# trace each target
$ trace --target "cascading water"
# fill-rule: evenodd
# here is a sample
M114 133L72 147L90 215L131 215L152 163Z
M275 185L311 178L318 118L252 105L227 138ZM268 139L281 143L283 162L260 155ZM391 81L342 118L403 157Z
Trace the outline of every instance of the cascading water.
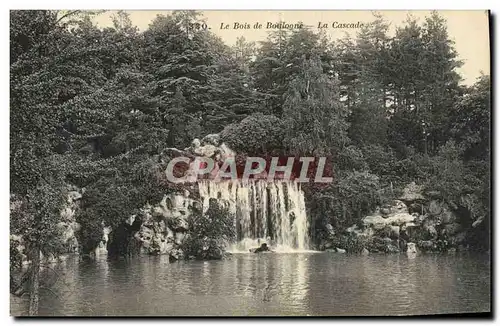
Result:
M309 249L308 232L308 224L305 206L304 195L298 183L293 181L280 181L268 182L263 180L233 181L225 181L219 182L204 180L198 183L200 195L203 199L204 210L208 208L210 198L214 198L228 203L230 211L234 214L237 242L230 247L230 251L242 251L247 252L251 248L257 248L261 243L266 243L271 246L274 251L303 251Z

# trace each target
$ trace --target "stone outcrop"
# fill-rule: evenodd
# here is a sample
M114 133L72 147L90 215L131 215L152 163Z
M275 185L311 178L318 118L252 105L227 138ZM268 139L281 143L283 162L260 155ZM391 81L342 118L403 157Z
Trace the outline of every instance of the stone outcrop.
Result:
M188 220L196 206L195 201L190 195L188 191L166 195L160 203L160 204L154 207L149 206L144 208L141 213L143 222L139 230L134 236L136 240L140 242L141 246L141 252L154 255L163 254L170 254L174 259L179 259L183 256L180 248L184 239L186 238L189 226Z
M139 214L130 218L125 224L132 226L135 221L141 220L140 228L131 235L132 239L133 247L137 247L139 252L143 254L154 255L169 255L170 260L174 261L185 257L182 251L182 243L188 237L189 225L189 219L195 211L200 211L204 208L201 199L195 191L188 190L196 190L191 186L187 185L178 191L164 196L161 202L154 206L148 205L143 208ZM194 139L190 147L180 150L172 148L165 150L170 154L174 154L174 156L184 156L190 158L192 162L187 173L189 177L187 181L192 182L197 181L196 170L194 164L194 160L197 156L213 158L216 161L223 160L229 157L234 157L235 153L227 146L221 142L219 134L210 134L201 139Z
M59 233L60 239L58 239L63 247L63 255L67 254L78 253L79 249L79 244L76 235L81 226L76 221L76 217L80 204L80 200L85 190L86 189L80 189L74 186L67 186L66 195L66 202L60 213L60 219L56 226L60 232ZM12 254L18 255L22 264L26 264L28 262L25 250L25 243L22 235L11 234L10 237ZM23 202L11 195L10 208L11 212L22 208ZM49 262L56 261L64 257L43 257L42 260Z
M67 253L74 253L78 252L79 248L79 244L76 236L76 232L80 229L80 225L76 221L76 214L78 209L80 205L80 201L86 189L79 189L75 187L71 187L67 194L66 204L64 208L62 209L60 214L61 218L61 222L59 222L57 226L61 229L63 238L62 240L65 246Z
M466 232L453 211L448 205L432 196L426 197L421 186L411 183L404 189L403 194L399 199L394 201L389 205L379 208L372 214L363 218L360 225L353 225L346 230L350 240L344 242L351 243L354 249L360 252L362 247L370 252L380 252L391 253L402 252L415 253L419 251L425 252L446 251L458 249L463 249L466 237Z

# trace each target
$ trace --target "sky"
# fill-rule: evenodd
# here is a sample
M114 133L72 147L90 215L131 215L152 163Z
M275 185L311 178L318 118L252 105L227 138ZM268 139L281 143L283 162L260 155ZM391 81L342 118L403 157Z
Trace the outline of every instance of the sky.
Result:
M266 29L266 24L270 22L275 23L282 21L293 24L301 22L317 30L319 22L328 24L325 30L332 40L344 37L347 32L353 38L360 29L352 28L332 28L332 23L337 22L335 26L344 23L356 24L357 22L368 23L374 19L371 11L344 10L344 11L201 11L210 30L219 36L228 45L234 44L239 36L244 36L246 40L256 42L265 40L267 33L272 29ZM466 11L447 10L438 12L446 19L450 38L454 41L460 59L465 63L458 71L463 77L463 83L469 85L473 84L482 72L486 74L490 73L489 27L488 14L485 10ZM389 33L393 34L396 26L402 26L409 12L421 22L429 15L431 11L405 11L393 10L391 11L379 11L391 25ZM148 11L127 11L130 15L132 22L141 30L145 30L153 19L159 14L167 15L169 11ZM94 18L98 25L103 27L112 25L111 18L113 11L108 11ZM241 25L248 23L251 29L233 29L235 21ZM253 26L257 23L262 23L262 29L254 29ZM221 29L221 25L229 24L229 29Z

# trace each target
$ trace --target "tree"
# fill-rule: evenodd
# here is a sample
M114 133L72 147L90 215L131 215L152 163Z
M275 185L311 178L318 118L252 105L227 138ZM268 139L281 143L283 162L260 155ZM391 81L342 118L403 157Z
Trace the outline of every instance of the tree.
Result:
M237 38L236 43L231 49L233 57L238 63L239 65L245 72L249 72L249 68L250 64L253 60L256 53L256 46L255 42L247 42L245 38L242 36Z
M303 58L301 71L291 83L286 95L283 112L284 111L286 130L284 144L288 152L301 155L329 155L336 156L339 151L349 143L347 132L348 125L346 120L347 114L346 108L340 104L338 94L338 85L336 80L332 79L323 72L320 60L316 57L309 59Z
M313 32L306 28L290 31L281 29L269 33L267 40L261 43L255 60L250 66L250 70L256 86L257 91L265 98L266 104L265 114L273 114L279 117L283 116L285 97L291 83L301 72L303 58L310 59L315 57L321 60L321 67L326 74L331 70L331 64L333 59L331 55L329 45L324 36Z
M349 119L350 124L349 135L355 144L359 146L378 145L385 146L387 142L387 128L388 122L386 110L386 103L387 89L385 77L385 72L388 55L389 39L387 35L389 25L380 14L375 14L375 20L371 23L361 29L356 38L356 44L351 50L352 54L343 54L348 57L345 59L353 58L357 70L355 75L355 79L350 81L350 91L348 92L347 105L351 112Z
M461 66L461 62L457 60L457 54L449 37L444 19L434 12L427 18L423 25L419 25L416 19L409 17L405 27L397 29L396 36L392 42L389 53L392 59L392 68L387 71L392 78L391 89L394 105L392 106L394 127L391 126L391 138L394 144L400 143L413 146L425 153L429 151L436 152L440 145L444 143L449 135L444 134L449 116L460 90L458 86L460 78L455 69Z
M60 219L60 211L65 200L63 195L64 187L64 174L68 167L65 158L56 151L61 123L61 106L78 86L77 77L67 70L63 72L68 55L65 51L69 35L67 30L55 11L13 11L11 15L11 63L10 67L11 79L11 128L10 132L11 156L10 166L11 174L11 198L19 202L16 209L11 212L11 233L21 234L25 243L28 259L31 263L29 280L30 288L29 315L36 315L38 311L39 276L41 253L47 256L52 254L57 255L60 251L60 231L57 227L57 223Z
M239 60L232 57L229 54L224 57L218 59L214 65L215 73L208 79L212 86L207 92L208 99L204 105L209 110L204 118L205 122L205 132L212 133L218 132L227 125L239 122L251 114L263 111L264 103L257 91L255 89L255 85L250 75L245 70L245 65L240 63Z
M164 119L164 128L169 130L169 145L183 148L187 146L194 137L199 137L203 134L219 131L221 127L214 131L214 127L207 125L210 117L216 115L219 106L215 105L210 95L217 86L212 84L213 76L217 69L217 64L219 59L227 49L221 40L206 30L191 28L198 20L199 13L191 11L184 12L180 11L166 17L160 15L153 21L143 36L141 67L153 76L154 89L150 96L158 98L158 107ZM199 130L199 135L192 131ZM184 122L179 125L178 120Z
M490 92L491 84L490 77L486 75L482 75L472 87L468 88L464 95L458 103L453 108L450 119L450 127L451 133L456 141L465 148L465 160L475 159L489 161L490 153L490 125L491 113Z

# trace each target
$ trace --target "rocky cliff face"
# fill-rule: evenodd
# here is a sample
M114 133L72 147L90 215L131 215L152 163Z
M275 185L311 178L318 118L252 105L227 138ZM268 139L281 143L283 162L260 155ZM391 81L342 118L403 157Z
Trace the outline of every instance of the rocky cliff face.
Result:
M149 205L145 206L139 214L132 216L124 222L124 232L114 230L109 233L109 239L106 246L102 245L107 241L102 241L101 250L106 247L108 251L113 251L117 241L127 242L121 245L128 246L127 251L133 251L144 254L155 255L169 255L171 260L177 260L184 257L181 247L188 234L188 221L195 211L201 211L203 207L202 201L196 188L193 184L187 184L174 193L165 195L161 202L153 206ZM189 157L193 159L197 156L213 158L216 162L235 154L230 148L221 142L218 134L210 134L201 140L197 139L193 140L192 145L184 150L180 150L172 148L165 151L170 155ZM197 181L193 164L187 174L191 177L188 181ZM117 233L127 233L128 240L123 240L121 236L117 237Z
M192 214L194 209L197 209L197 201L190 197L190 193L187 190L182 193L177 193L166 195L163 199L160 204L154 207L148 206L144 208L141 214L142 223L139 230L133 235L139 246L140 252L153 255L162 254L169 254L172 259L178 259L182 257L181 245L187 234L188 230L188 219Z
M345 249L341 246L347 247L354 251L367 250L371 252L383 252L387 253L406 252L437 252L461 250L467 249L466 242L467 229L459 221L456 215L445 202L430 198L422 193L422 187L412 183L405 188L401 197L390 205L378 209L372 215L364 217L360 225L354 225L346 230L343 235L336 235L330 226L330 239L321 244L322 249Z
M80 200L83 196L84 190L73 187L71 187L72 189L68 192L67 197L67 201L65 206L61 212L61 222L58 223L58 228L60 228L62 232L63 241L65 245L67 253L73 253L78 252L79 244L75 233L79 230L80 226L76 221L76 217L77 211L80 205Z
M76 216L84 190L73 186L68 186L66 193L66 202L60 213L60 222L57 223L56 227L58 228L60 237L59 241L63 246L63 255L66 254L78 253L79 249L79 244L75 233L80 229L80 225L76 221ZM22 264L27 264L27 258L25 244L22 235L10 234L11 254L18 256ZM22 202L11 197L10 207L11 212L17 209L22 209ZM42 260L47 261L55 261L62 257L42 257Z

